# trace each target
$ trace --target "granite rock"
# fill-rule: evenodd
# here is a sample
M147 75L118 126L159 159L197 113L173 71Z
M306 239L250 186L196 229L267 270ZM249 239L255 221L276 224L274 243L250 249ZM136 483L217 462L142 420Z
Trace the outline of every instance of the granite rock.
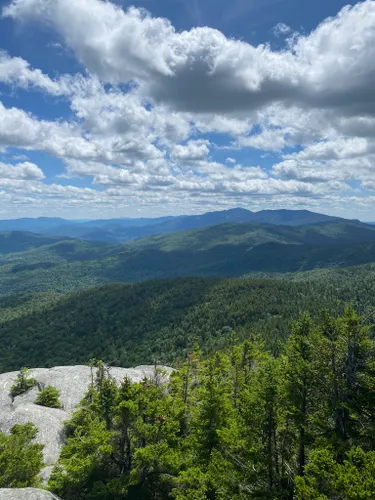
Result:
M7 489L0 489L0 500L58 500L60 498L51 493L43 490L33 488Z

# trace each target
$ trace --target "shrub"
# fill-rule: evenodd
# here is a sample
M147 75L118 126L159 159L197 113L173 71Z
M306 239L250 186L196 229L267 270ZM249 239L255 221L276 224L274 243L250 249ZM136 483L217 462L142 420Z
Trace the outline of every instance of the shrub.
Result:
M40 486L40 478L39 474L43 466L43 445L35 444L34 440L39 430L31 423L21 425L18 424L13 426L9 435L0 432L0 488L13 488L36 487Z
M15 397L25 393L31 388L37 385L37 380L32 377L28 368L25 367L20 370L14 383L11 387L10 392L12 398L16 398Z
M60 391L56 388L52 386L45 386L38 394L36 400L36 404L47 407L54 408L63 408L59 398L60 396Z

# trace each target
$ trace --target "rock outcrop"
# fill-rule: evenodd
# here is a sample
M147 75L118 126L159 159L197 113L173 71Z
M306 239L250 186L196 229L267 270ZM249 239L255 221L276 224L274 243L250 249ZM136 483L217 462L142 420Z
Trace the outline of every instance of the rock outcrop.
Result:
M88 388L91 378L91 372L88 366L77 365L79 366L64 366L47 369L39 368L30 370L30 375L36 379L41 386L52 385L60 391L60 399L64 409L57 409L44 407L34 404L38 390L36 386L24 394L16 397L13 402L9 391L19 372L0 374L0 432L9 432L13 425L31 422L39 429L37 441L44 445L44 458L46 467L43 471L44 480L48 477L58 458L64 439L64 421L68 420L75 407L82 399ZM130 369L115 367L110 367L110 374L118 383L126 376L135 382L140 381L145 377L152 378L155 374L155 366L141 366ZM163 367L167 374L171 373L171 368ZM33 497L16 497L20 498L35 498ZM9 497L0 497L0 499Z
M60 498L51 493L43 490L32 488L10 489L0 489L0 500L58 500Z

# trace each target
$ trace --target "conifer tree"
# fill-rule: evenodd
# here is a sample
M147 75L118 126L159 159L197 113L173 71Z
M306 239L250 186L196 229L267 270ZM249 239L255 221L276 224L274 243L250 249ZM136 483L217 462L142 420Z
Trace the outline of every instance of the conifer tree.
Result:
M292 332L286 343L284 354L281 362L280 385L281 408L280 413L282 420L282 431L285 435L283 446L281 450L283 462L283 472L287 474L296 473L303 477L307 456L307 444L310 439L310 420L313 410L315 377L313 359L313 326L309 314L303 314L292 326Z

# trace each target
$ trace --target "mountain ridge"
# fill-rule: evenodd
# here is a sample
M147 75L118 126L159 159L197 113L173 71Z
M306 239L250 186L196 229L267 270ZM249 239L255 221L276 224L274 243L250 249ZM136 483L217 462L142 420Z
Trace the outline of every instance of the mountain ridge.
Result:
M285 209L275 210L265 210L254 212L241 208L235 208L222 211L208 212L200 215L170 216L155 218L114 219L83 221L72 221L55 218L44 218L32 219L28 218L0 221L0 231L19 230L29 230L37 233L86 239L90 241L121 242L129 241L151 235L169 233L189 229L200 228L230 222L242 222L269 223L275 225L288 225L292 226L299 225L314 224L327 221L346 220L339 217L330 216L305 210L289 210Z
M327 267L350 266L375 262L375 226L349 221L338 221L304 226L277 226L269 224L242 223L217 225L202 229L195 229L141 239L133 242L113 244L74 239L57 239L51 244L19 252L1 254L0 262L0 296L24 292L47 292L68 293L112 282L135 282L153 279L194 276L213 277L233 277L254 273L295 272Z

